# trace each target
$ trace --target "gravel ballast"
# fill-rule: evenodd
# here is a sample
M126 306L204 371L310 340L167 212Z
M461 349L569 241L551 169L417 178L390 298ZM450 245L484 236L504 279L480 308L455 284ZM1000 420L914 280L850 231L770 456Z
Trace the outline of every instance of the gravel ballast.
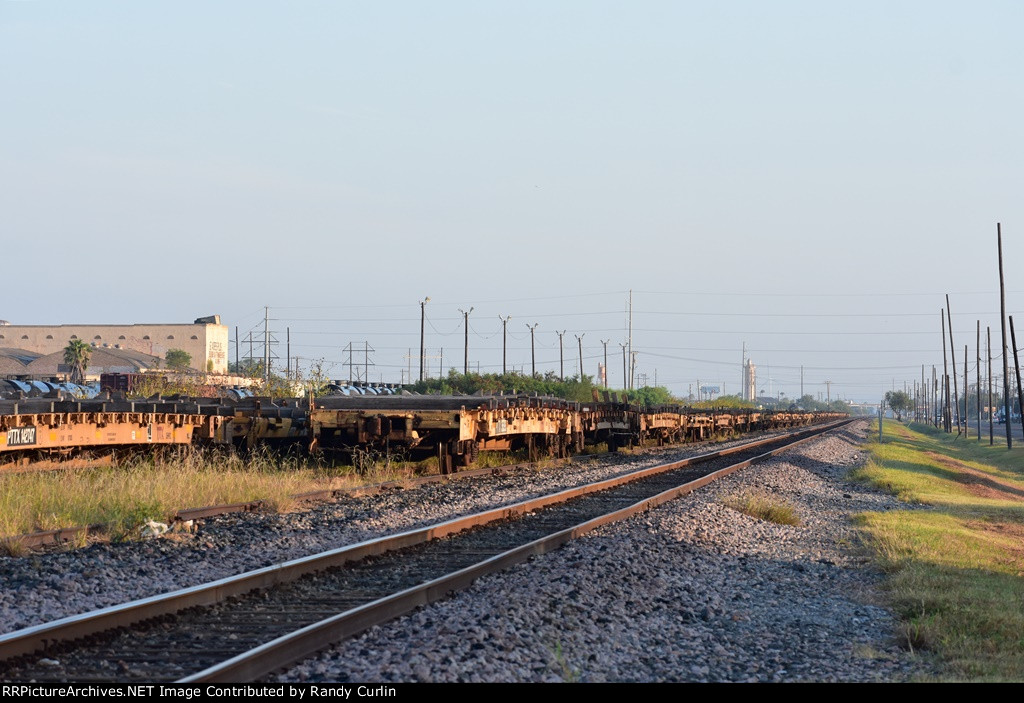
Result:
M0 557L0 632L7 632L70 615L199 584L288 560L502 505L751 440L750 436L724 443L684 446L646 455L576 458L571 464L534 471L522 468L503 476L480 477L357 498L347 498L297 513L265 515L245 513L204 520L195 535L179 535L146 541L115 544L99 543L67 552L52 552L19 557Z
M844 479L851 466L861 461L866 421L806 444L771 461L733 475L690 496L618 524L607 526L553 553L480 580L468 590L352 639L277 678L288 681L863 681L906 679L923 670L923 665L896 645L894 619L879 603L880 576L857 546L850 516L856 512L901 508L896 498ZM724 501L749 490L779 498L795 506L802 524L788 527L753 518L726 507Z

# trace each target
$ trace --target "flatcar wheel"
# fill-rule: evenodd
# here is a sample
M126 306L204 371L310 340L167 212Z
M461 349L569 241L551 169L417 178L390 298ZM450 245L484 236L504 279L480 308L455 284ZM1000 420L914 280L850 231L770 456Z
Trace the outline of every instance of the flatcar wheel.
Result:
M448 442L442 442L438 444L437 451L439 467L439 474L446 475L453 473L452 458L451 451Z

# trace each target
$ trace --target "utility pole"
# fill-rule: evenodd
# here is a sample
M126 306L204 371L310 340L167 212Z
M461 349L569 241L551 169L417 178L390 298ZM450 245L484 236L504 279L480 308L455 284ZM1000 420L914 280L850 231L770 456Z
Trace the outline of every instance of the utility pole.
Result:
M610 340L601 340L604 350L604 386L607 390L609 375L608 366L607 345Z
M977 439L980 444L982 437L981 410L981 384L980 363L981 359L980 354L980 319L977 320L976 359L976 393Z
M804 395L804 372L802 364L800 367L800 397L802 398Z
M1005 287L1004 278L1001 233L1001 223L997 223L997 236L1000 290L1001 318L1003 365L1004 409L1006 420L1007 449L1012 449L1012 428L1009 395L1009 376L1007 346L1006 322Z
M291 367L290 344L290 327L286 327L286 367L287 375L290 381L291 375Z
M952 327L952 322L949 299L949 295L946 294L947 319L949 323L948 327L950 346L951 365L953 371L952 375L953 387L953 402L955 406L955 413L957 428L957 435L961 434L960 424L961 418L959 408L959 403L957 374L955 356L955 348Z
M235 328L235 340L236 362L236 374L240 374L241 372L239 353L239 329L237 325Z
M498 318L502 321L503 327L503 359L502 372L504 376L507 372L506 368L507 356L507 323L511 316L502 317L500 314Z
M459 310L464 316L465 334L464 357L464 375L468 376L468 316L475 308L471 306L468 311Z
M424 346L425 318L425 305L430 301L430 297L428 295L424 300L420 301L421 309L421 324L420 347L420 358L419 381L423 382L424 378L425 350Z
M831 381L826 379L825 384L826 382L827 392L827 404L830 408L830 389Z
M563 337L567 330L564 330L560 332L556 330L559 340L560 366L559 380L564 382L564 368L563 345Z
M948 370L946 348L946 317L945 319L946 311L940 309L942 319L943 364L944 368L942 397L943 401L944 428L947 433L951 432L951 412L948 389Z
M533 325L525 324L530 329L531 335L531 373L532 377L536 377L535 358L535 347L534 338L535 340L534 332L535 328L540 324L536 323Z
M584 368L582 350L582 339L585 335L585 333L580 335L575 335L577 339L578 343L579 352L580 374L580 380L582 384L584 373Z
M1020 377L1018 353L1015 338L1013 319L1012 314L1009 318L1011 337L1011 345L1013 348L1014 363L1016 372L1015 374L1018 396L1019 409L1021 410L1022 424L1024 424L1024 391L1022 391L1022 386ZM1009 417L1006 423L1010 423Z
M633 375L635 375L636 369L636 359L638 352L632 350L631 355L631 359L630 372L631 370L630 385L631 389L633 388L634 380Z

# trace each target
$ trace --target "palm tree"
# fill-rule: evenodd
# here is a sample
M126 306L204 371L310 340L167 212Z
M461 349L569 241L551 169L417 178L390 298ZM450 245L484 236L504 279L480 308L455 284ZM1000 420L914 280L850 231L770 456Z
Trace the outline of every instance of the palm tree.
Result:
M79 339L72 339L64 349L64 361L71 369L71 375L70 382L80 384L84 383L85 377L85 372L88 365L91 349L86 343Z

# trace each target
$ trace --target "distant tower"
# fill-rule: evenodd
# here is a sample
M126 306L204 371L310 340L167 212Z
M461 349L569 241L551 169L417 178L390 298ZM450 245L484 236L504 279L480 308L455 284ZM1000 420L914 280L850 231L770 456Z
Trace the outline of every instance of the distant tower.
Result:
M748 359L743 369L743 378L742 399L748 401L753 401L756 397L756 366Z

